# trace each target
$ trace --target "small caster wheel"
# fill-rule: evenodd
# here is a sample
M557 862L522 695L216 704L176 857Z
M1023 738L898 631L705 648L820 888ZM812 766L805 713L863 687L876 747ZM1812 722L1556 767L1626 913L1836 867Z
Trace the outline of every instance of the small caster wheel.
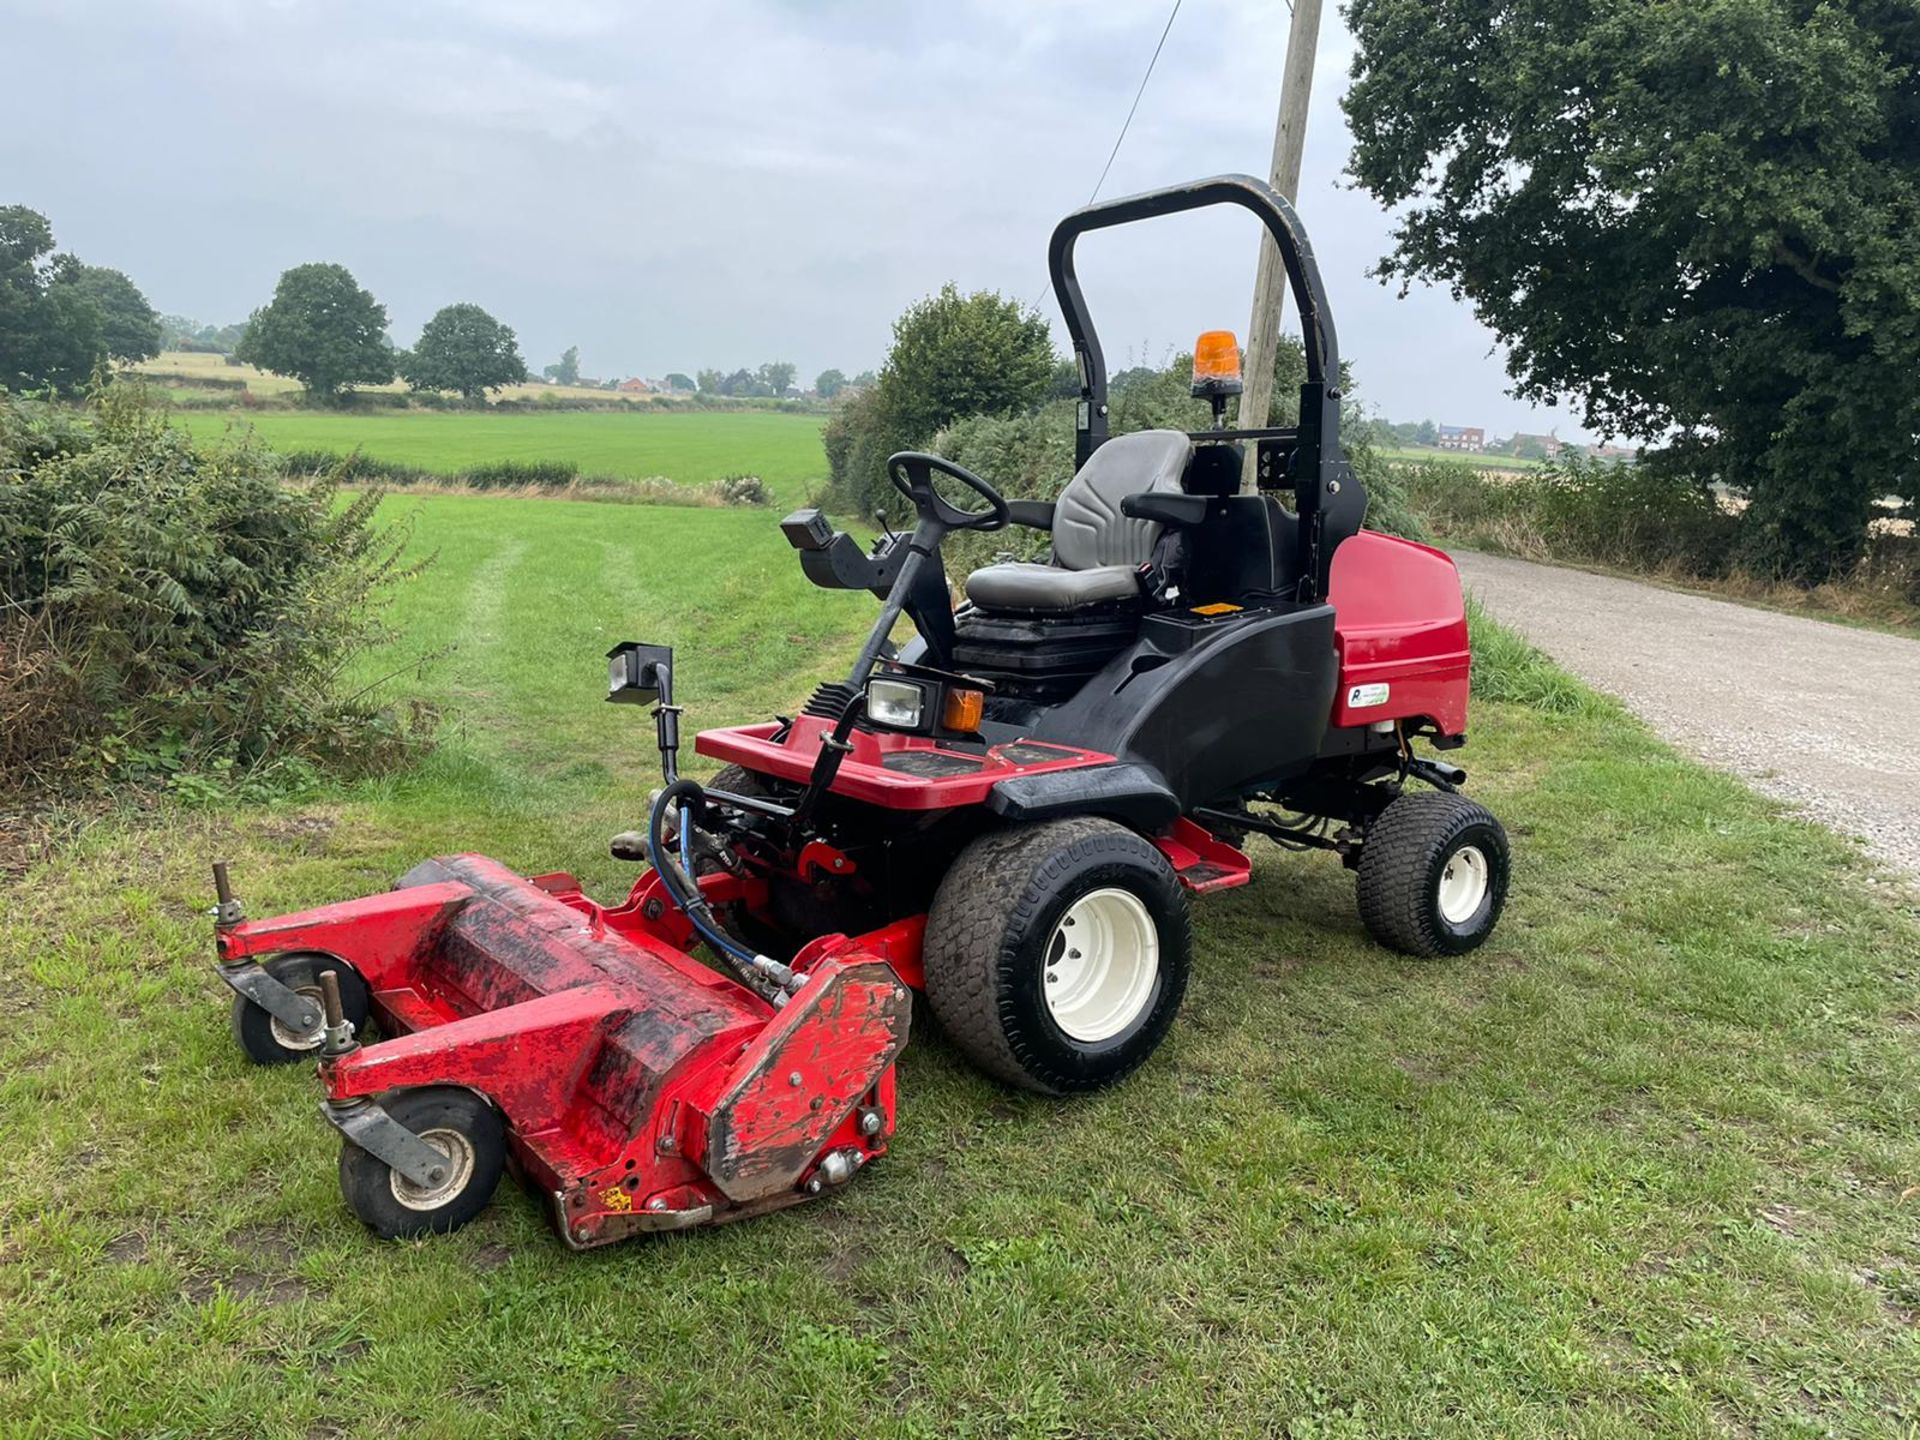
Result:
M506 1155L504 1124L492 1104L470 1090L447 1086L433 1086L389 1092L376 1100L393 1119L447 1157L447 1177L435 1186L419 1186L392 1169L387 1163L349 1141L344 1142L339 1164L340 1187L349 1207L373 1231L386 1240L450 1233L475 1218L489 1201L503 1172Z
M263 1065L284 1064L317 1056L324 1038L324 1023L318 1024L309 1032L299 1033L242 995L235 995L232 1012L232 1028L235 1039L252 1062ZM264 966L270 976L314 1003L317 1013L321 1007L320 974L330 969L337 973L344 1017L353 1024L357 1033L364 1034L370 1009L370 996L367 984L352 967L334 957L311 952L293 952L270 959Z
M1501 824L1487 809L1455 793L1406 793L1389 803L1368 829L1358 865L1358 905L1363 924L1378 942L1410 956L1427 957L1463 954L1481 945L1493 931L1503 908L1509 885L1509 846Z

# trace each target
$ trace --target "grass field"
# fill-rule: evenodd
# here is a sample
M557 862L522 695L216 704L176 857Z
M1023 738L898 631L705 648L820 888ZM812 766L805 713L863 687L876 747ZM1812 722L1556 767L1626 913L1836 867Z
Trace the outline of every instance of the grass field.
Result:
M303 389L299 381L244 365L229 365L225 357L207 352L167 352L129 367L136 373L165 382L182 379L189 390L195 382L244 380L248 389L262 396L290 396ZM650 403L652 397L611 392L596 387L523 384L503 387L491 393L494 399L519 400L549 398L629 405L642 409ZM397 393L408 388L397 380L384 385L356 387L373 392Z
M269 411L240 416L201 411L180 414L176 419L199 437L217 437L229 427L250 428L277 451L321 450L344 454L358 449L370 457L452 474L492 461L573 461L582 474L641 478L661 476L688 485L743 473L757 474L768 483L780 503L796 502L824 483L826 469L818 416L752 411L694 411L675 413L564 412L551 414L418 411L360 412Z
M439 560L398 606L405 651L457 645L418 688L447 708L445 745L421 771L308 806L161 815L107 828L0 900L0 1435L241 1437L748 1436L1909 1436L1920 1426L1919 922L1837 839L1781 817L1731 780L1681 760L1615 709L1490 637L1485 679L1512 700L1478 703L1465 762L1516 842L1514 898L1494 943L1464 960L1410 963L1369 945L1353 912L1351 877L1325 858L1259 852L1254 884L1197 905L1197 974L1182 1020L1153 1064L1111 1093L1064 1104L1005 1092L975 1076L927 1026L902 1061L901 1131L893 1153L833 1199L736 1226L570 1254L512 1185L460 1235L397 1248L372 1241L342 1205L311 1075L246 1067L227 1036L225 991L211 971L206 859L227 856L254 915L369 892L425 854L475 847L523 868L575 867L602 894L632 879L603 843L635 822L657 774L645 712L600 703L602 651L624 636L674 642L691 726L785 709L846 660L871 600L809 589L766 514L441 497L417 500L419 545Z
M1427 461L1448 461L1462 463L1480 471L1521 471L1539 468L1543 461L1504 455L1451 451L1433 447L1414 446L1410 447L1381 447L1379 453L1389 460L1410 462Z

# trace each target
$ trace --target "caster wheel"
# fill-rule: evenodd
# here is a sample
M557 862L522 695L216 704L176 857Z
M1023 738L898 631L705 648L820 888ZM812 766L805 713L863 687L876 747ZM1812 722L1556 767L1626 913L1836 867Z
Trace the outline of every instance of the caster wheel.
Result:
M349 1207L374 1233L389 1240L452 1232L474 1219L488 1203L503 1172L506 1155L504 1125L495 1107L474 1092L456 1087L424 1087L387 1093L376 1101L397 1121L447 1158L447 1177L435 1186L419 1186L391 1168L388 1164L349 1141L343 1143L339 1166L340 1187Z
M1019 1087L1052 1094L1084 1092L1115 1083L1143 1064L1163 1040L1184 997L1190 965L1190 928L1186 896L1165 859L1153 845L1112 820L1080 818L992 831L964 849L940 887L930 914L924 957L927 999L948 1036L983 1071Z
M1419 958L1463 954L1481 945L1494 930L1508 892L1510 859L1507 837L1498 820L1482 806L1454 793L1405 793L1387 805L1368 830L1358 865L1358 905L1365 928L1384 946Z
M311 952L293 952L265 961L265 968L272 977L320 1007L322 999L319 976L329 968L337 973L344 1017L354 1025L357 1035L365 1032L371 1005L368 985L351 966L333 957ZM232 1012L232 1031L237 1042L252 1062L263 1065L285 1064L316 1056L325 1037L322 1024L307 1033L297 1032L242 995L235 994Z

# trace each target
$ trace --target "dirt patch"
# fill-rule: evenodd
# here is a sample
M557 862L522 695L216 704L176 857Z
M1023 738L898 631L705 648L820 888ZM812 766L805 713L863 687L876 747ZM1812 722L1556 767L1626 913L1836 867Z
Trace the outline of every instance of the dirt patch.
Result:
M243 1228L228 1234L228 1242L256 1261L269 1262L272 1266L291 1268L301 1252L289 1232L278 1226L263 1224Z
M263 838L282 846L312 856L324 855L329 847L329 841L338 824L337 818L329 815L312 814L276 820L259 826L257 833Z
M513 1253L508 1247L498 1244L486 1244L475 1252L470 1262L471 1266L476 1272L489 1273L497 1270L508 1264L513 1257Z
M116 1238L107 1245L104 1254L108 1262L116 1264L131 1264L141 1262L148 1258L150 1251L147 1235L140 1232L131 1232Z

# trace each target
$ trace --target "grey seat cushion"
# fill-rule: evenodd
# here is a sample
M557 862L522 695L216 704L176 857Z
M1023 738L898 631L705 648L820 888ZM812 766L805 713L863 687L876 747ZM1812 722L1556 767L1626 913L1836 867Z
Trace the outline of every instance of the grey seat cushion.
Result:
M1003 563L972 572L966 583L967 596L977 605L987 609L1062 611L1105 601L1133 598L1140 593L1136 567L1125 565L1099 566L1082 570L1069 570L1050 565L1029 563Z
M1192 446L1183 432L1151 429L1116 437L1099 446L1062 493L1055 508L1052 530L1052 565L1004 564L973 572L965 583L968 597L980 607L1060 610L1139 594L1134 572L1150 559L1162 528L1158 523L1123 516L1120 504L1127 496L1154 491L1178 492Z

